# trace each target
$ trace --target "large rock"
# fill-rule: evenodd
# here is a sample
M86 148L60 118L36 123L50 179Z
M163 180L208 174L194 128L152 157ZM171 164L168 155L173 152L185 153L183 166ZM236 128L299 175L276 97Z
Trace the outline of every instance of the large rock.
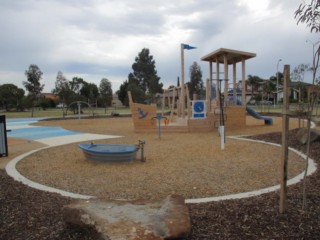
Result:
M63 211L65 222L78 225L82 227L94 227L101 235L104 239L117 240L149 240L174 239L187 237L191 228L189 213L188 209L184 202L184 197L177 195L171 195L161 200L138 200L132 201L112 200L108 200L101 198L95 198L87 200L79 200L69 205L65 206Z
M297 138L301 144L306 144L307 142L308 135L307 128L302 128L298 130L297 134ZM320 137L320 133L315 129L310 129L310 143L311 143L319 139Z

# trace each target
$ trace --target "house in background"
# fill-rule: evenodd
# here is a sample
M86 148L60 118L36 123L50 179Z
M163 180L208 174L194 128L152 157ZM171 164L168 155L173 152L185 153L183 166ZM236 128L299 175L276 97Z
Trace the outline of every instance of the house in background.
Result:
M246 84L246 97L247 103L251 103L254 104L256 99L261 99L270 102L274 102L277 98L278 95L279 102L282 102L283 96L284 96L283 91L283 86L281 85L278 86L278 93L277 90L267 93L265 90L265 86L269 80L263 80L254 87L252 89L252 85ZM300 102L307 98L307 88L313 84L303 82L293 81L291 82L290 83L290 101L295 102ZM238 84L239 88L239 92L241 89L242 84L240 80Z
M275 93L271 92L267 94L264 89L265 89L265 86L268 80L263 80L254 86L249 85L247 81L246 82L245 87L246 85L246 102L248 103L255 104L256 99L262 98L262 99L270 101L274 101L273 100L275 96ZM240 80L237 85L237 91L241 92L242 91L241 87L242 85L242 81Z
M304 100L308 97L307 94L307 90L312 84L299 81L293 81L291 82L290 83L290 101L299 102L303 101ZM280 85L278 94L279 96L279 101L283 102L282 101L284 95L283 92L283 87L284 86Z
M59 98L59 96L52 93L41 93L41 98L47 99L58 100Z

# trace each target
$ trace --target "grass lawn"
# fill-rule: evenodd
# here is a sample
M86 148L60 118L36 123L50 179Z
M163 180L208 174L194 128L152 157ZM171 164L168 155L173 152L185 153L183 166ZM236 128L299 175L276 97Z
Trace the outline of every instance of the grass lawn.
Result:
M115 113L122 115L123 114L131 114L130 108L116 108L118 109L108 107L106 111L104 108L98 108L94 109L94 115L104 115L109 116ZM36 107L33 117L62 117L63 115L62 109L52 108L44 110L37 108ZM268 112L273 113L282 113L282 105L248 105L260 113L264 113ZM0 115L4 115L8 118L31 118L31 111L26 111L24 112L0 112ZM92 111L88 108L82 108L83 113L82 116L84 115L89 116L87 115L92 115ZM70 109L67 116L72 117L76 117L79 115L76 113L74 114ZM313 115L318 115L319 112L317 107L314 111ZM162 109L158 107L158 112L161 113ZM166 107L165 112L170 111ZM293 107L291 110L294 111Z
M34 111L33 117L62 117L63 115L62 109L58 109L54 108L44 110L36 108ZM107 108L106 112L104 108L98 108L94 110L95 115L105 115L107 116L113 114L111 113L125 114L129 114L131 113L129 108L123 108L119 109L109 108ZM8 118L30 118L31 116L31 111L25 111L23 112L6 112L0 113L0 115L5 115L7 119ZM80 115L92 115L92 111L91 111L87 108L82 108L83 114ZM77 112L75 115L72 111L69 110L67 116L72 117L76 117L78 116Z

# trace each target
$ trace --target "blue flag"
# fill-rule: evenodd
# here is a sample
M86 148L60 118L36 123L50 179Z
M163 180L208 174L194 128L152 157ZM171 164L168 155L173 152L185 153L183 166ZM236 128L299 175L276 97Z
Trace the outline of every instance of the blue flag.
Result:
M183 44L184 49L191 50L191 49L195 49L197 47L193 47L187 44Z

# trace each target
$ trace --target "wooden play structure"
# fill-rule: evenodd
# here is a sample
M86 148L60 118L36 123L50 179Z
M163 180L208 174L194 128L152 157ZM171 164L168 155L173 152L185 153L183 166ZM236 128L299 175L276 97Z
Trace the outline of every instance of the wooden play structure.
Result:
M213 131L222 124L228 129L237 129L244 128L246 124L246 94L245 61L255 57L255 53L246 52L222 48L203 56L200 60L209 62L209 78L206 84L206 100L195 100L191 101L188 89L187 84L164 90L162 101L162 115L166 114L167 120L163 122L161 131L166 132L202 132ZM148 105L135 103L129 91L128 95L134 126L136 132L157 132L157 123L151 120L157 115L157 108L155 104ZM236 77L237 63L241 63L241 90L239 95L239 88ZM230 64L233 68L233 77L232 84L229 83L228 68ZM215 79L213 79L213 62L216 66ZM220 72L220 63L224 66L224 72ZM224 77L219 76L224 73ZM216 87L212 87L214 82Z

